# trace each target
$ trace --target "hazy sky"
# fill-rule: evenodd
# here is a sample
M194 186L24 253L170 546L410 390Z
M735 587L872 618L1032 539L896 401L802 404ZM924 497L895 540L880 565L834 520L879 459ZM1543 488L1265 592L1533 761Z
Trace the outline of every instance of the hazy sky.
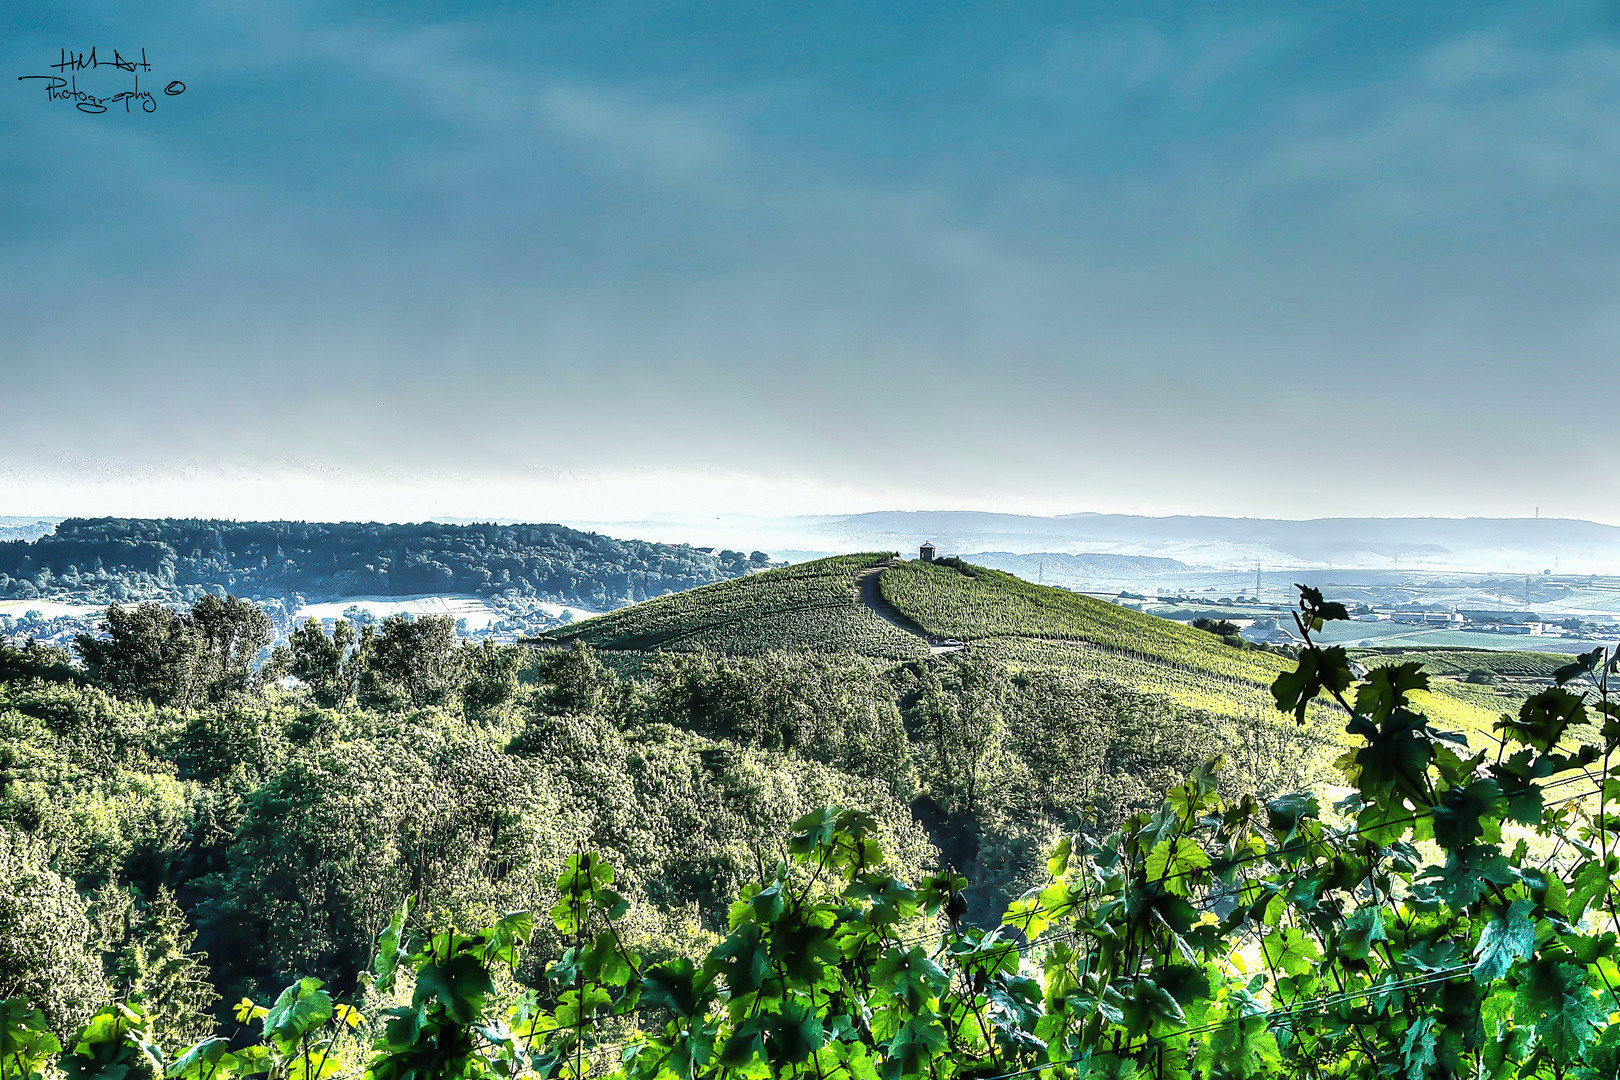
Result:
M234 516L628 518L661 511L819 512L937 508L1276 515L1540 513L1620 522L1620 433L1610 389L1620 345L1620 17L1599 5L1363 4L631 4L13 3L0 18L0 55L10 76L49 74L64 50L146 55L153 109L88 114L48 97L44 80L8 80L0 104L0 513L220 513ZM78 88L104 96L135 88L136 75L104 67L76 74Z

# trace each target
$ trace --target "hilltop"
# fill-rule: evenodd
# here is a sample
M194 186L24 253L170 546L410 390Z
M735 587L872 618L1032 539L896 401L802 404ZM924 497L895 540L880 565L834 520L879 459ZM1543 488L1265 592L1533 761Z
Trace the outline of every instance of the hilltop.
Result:
M1261 695L1288 662L1282 655L1233 648L1207 633L1082 595L1027 582L1011 574L952 560L948 563L902 562L891 553L866 553L821 559L656 599L546 633L543 640L560 643L579 641L608 652L689 651L704 649L726 655L757 655L778 649L849 652L880 659L910 659L928 655L930 643L954 642L1016 662L1074 669L1077 674L1111 676L1121 683L1170 692L1194 705L1211 704L1210 684L1222 687L1214 696L1228 711L1262 705Z

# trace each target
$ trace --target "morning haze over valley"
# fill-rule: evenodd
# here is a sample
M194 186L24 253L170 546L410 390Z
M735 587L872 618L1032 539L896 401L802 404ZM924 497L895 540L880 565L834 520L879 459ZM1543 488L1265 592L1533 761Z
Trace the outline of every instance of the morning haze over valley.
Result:
M1620 440L1606 398L1620 331L1620 25L1603 5L974 4L154 5L62 0L4 15L0 234L0 1080L1596 1080L1620 1068L1620 594Z

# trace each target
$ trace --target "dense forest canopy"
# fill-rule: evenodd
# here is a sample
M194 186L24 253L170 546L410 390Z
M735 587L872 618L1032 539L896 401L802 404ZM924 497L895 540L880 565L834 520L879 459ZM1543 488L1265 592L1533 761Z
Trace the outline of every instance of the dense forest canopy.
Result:
M208 591L259 599L302 597L313 602L351 597L451 594L538 599L604 609L737 576L768 564L765 553L720 552L610 537L554 525L320 523L169 519L74 518L62 521L53 532L34 541L0 542L0 597L31 598L73 596L95 602L161 599L188 603Z

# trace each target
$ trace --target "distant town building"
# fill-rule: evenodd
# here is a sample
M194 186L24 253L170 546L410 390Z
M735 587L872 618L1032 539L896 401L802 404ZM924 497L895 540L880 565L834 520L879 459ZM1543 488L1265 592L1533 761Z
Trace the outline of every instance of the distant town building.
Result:
M919 549L919 558L921 561L930 562L934 561L936 554L936 547L930 543L923 543Z
M1461 625L1464 620L1460 613L1452 612L1397 612L1390 615L1390 620L1397 623L1429 625Z

